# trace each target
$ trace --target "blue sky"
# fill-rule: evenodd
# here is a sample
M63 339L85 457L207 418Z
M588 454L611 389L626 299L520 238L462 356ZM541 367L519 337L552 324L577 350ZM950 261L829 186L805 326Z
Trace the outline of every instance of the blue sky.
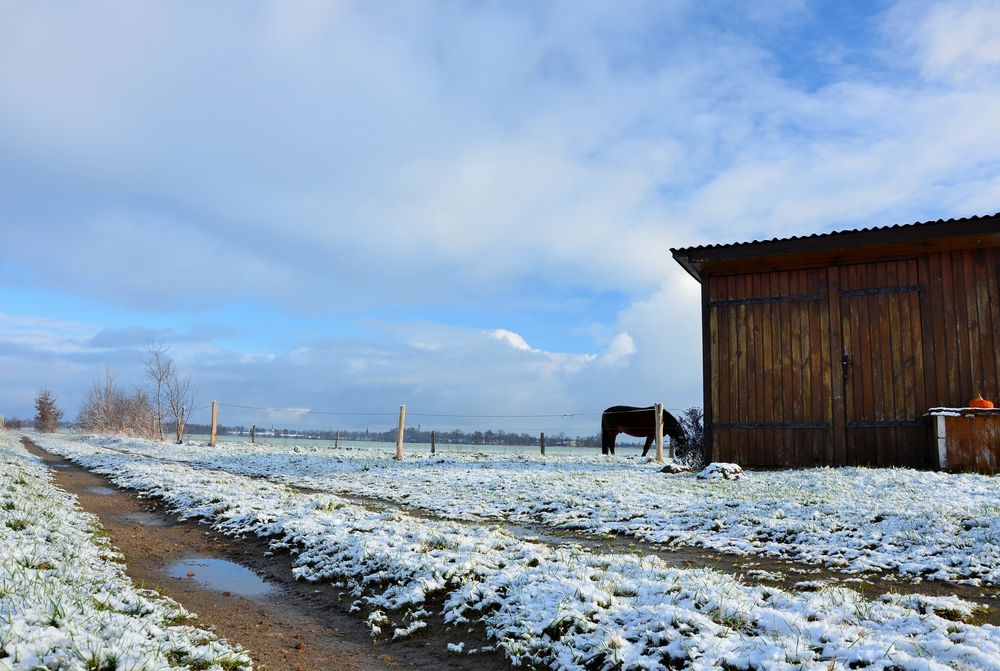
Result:
M337 2L0 3L0 413L28 417L36 390L50 387L71 417L95 376L110 368L127 384L142 383L142 349L152 338L168 345L180 369L192 371L203 402L343 412L394 412L402 401L416 414L505 415L586 413L614 404L693 406L701 401L699 287L670 259L669 248L1000 212L1000 4L993 2L355 2ZM497 428L595 433L594 416L541 419L430 419L442 428ZM367 426L373 419L224 409L224 423Z

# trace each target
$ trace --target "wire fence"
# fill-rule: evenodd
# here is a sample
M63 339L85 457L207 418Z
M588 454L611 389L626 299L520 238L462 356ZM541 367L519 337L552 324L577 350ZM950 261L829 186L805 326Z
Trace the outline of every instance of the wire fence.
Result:
M396 426L393 420L400 416L400 411L356 410L327 410L218 402L217 406L218 428L216 441L253 441L262 444L284 446L311 444L350 447L392 447L398 440L400 426L408 452L434 451L514 453L536 452L544 445L545 451L552 454L590 452L601 447L601 416L652 412L653 406L644 407L538 413L459 413L425 412L412 408L405 411L407 425ZM188 424L193 425L187 435L191 439L211 441L211 404L195 407L188 414ZM644 442L623 435L617 442L617 448L641 448ZM328 418L323 427L302 428L306 417ZM358 429L360 421L369 419L381 427ZM685 411L679 408L663 408L679 418ZM517 424L517 429L508 430L495 425L500 424ZM286 416L292 426L278 426ZM226 415L237 419L227 421ZM460 431L455 424L465 427Z

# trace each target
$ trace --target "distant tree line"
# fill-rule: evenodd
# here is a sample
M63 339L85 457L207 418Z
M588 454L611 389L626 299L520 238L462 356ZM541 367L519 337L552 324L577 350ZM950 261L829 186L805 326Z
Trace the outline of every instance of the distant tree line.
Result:
M449 431L435 431L435 442L440 444L505 445L530 446L539 444L540 435L494 430L464 432L456 429ZM296 429L257 426L257 437L297 438L334 441L338 434L338 430ZM395 442L398 430L393 428L386 430L339 430L340 440L355 442ZM555 434L545 434L546 446L569 446L600 447L600 434L580 437L568 436L563 432ZM404 441L408 443L431 443L431 430L419 428L405 428ZM232 435L249 436L251 427L243 425L224 426L220 425L217 430L220 435ZM188 424L188 433L207 434L211 426Z

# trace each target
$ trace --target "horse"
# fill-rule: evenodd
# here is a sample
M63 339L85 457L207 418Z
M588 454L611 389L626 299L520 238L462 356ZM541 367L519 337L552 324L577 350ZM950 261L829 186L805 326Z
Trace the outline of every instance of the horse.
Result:
M628 406L611 406L603 412L601 422L602 454L615 454L615 439L620 432L631 436L647 438L641 456L646 456L655 438L655 406L641 408ZM663 409L662 418L663 433L682 447L687 445L688 439L685 431L678 420L670 413Z

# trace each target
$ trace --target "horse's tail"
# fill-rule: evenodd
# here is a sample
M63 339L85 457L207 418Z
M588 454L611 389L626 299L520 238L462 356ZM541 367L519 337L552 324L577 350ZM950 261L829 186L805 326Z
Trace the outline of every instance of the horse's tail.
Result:
M609 450L613 448L614 438L608 425L607 418L602 414L601 427L602 454L607 454Z

